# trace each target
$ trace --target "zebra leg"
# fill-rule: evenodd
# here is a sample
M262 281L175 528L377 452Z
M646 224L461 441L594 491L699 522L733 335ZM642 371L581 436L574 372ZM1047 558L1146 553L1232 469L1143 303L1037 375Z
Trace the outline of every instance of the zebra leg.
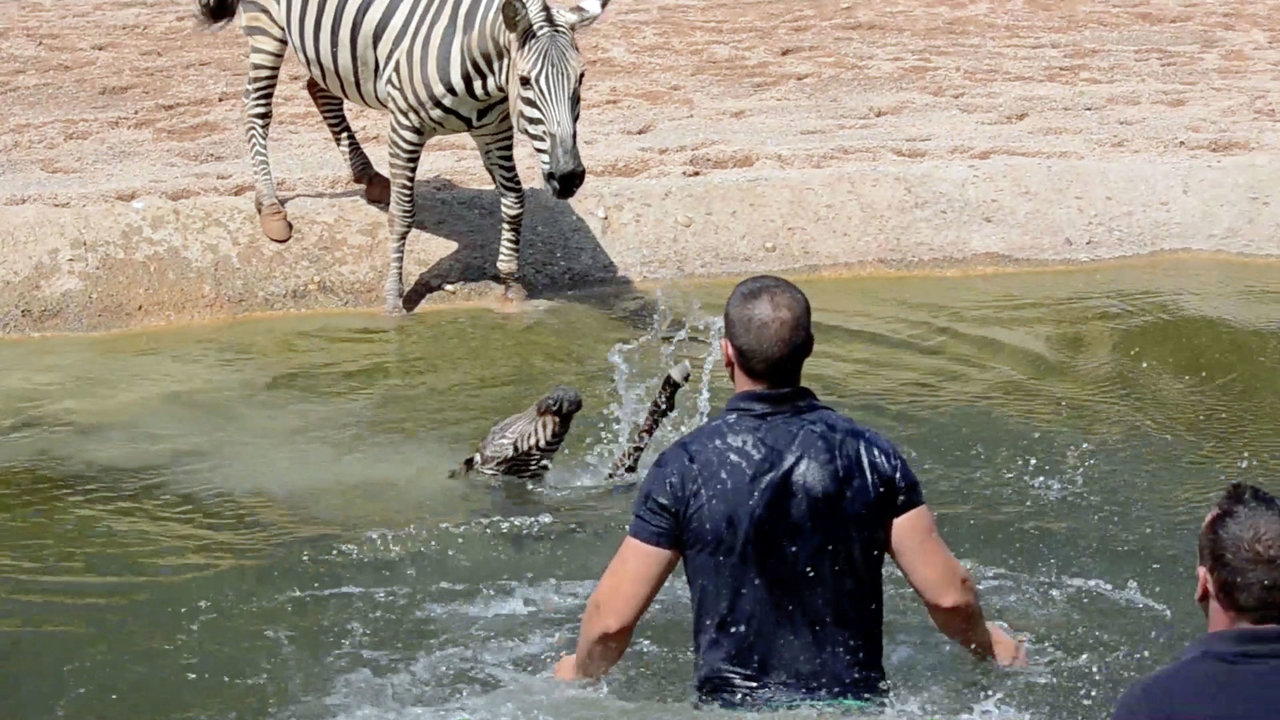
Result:
M472 131L472 136L479 149L485 166L495 184L499 195L502 214L499 246L496 266L499 278L505 288L506 298L513 300L522 300L526 295L519 282L519 249L525 205L525 195L513 157L513 143L514 135L511 122L498 122L494 127Z
M250 36L249 71L244 95L247 124L247 134L255 177L255 204L263 232L273 241L283 243L291 238L292 226L284 209L277 198L268 157L267 138L272 117L272 103L280 68L286 53L286 40L283 29L276 24L261 23L255 26L255 33Z
M390 195L390 186L388 178L378 173L358 142L345 113L342 98L326 89L313 79L309 78L307 82L307 89L340 151L347 159L354 182L365 186L365 197L369 202L384 205L388 203Z
M414 189L416 172L424 145L429 136L422 126L420 120L411 113L393 108L391 114L389 140L390 200L389 216L390 262L384 289L387 314L399 314L405 310L403 303L403 259L406 239L413 226L415 210Z

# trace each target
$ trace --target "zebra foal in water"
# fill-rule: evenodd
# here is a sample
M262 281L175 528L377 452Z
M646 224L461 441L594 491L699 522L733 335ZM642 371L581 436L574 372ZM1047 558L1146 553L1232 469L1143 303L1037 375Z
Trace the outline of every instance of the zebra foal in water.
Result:
M582 409L582 398L576 390L558 385L526 410L511 416L495 425L477 448L474 454L463 461L459 468L450 473L450 477L457 477L475 471L491 477L509 476L528 481L540 481L550 469L552 459L559 450L575 416Z
M492 478L508 476L531 482L541 481L550 469L553 458L561 447L576 414L581 411L583 403L580 394L572 388L558 385L528 409L504 419L493 427L471 456L467 457L458 468L450 472L450 477L459 477L475 471ZM635 473L641 456L663 420L673 410L676 394L688 381L692 370L686 361L671 368L665 377L633 442L626 447L614 462L608 475L609 481Z
M414 180L424 144L435 135L470 133L500 196L501 223L496 270L508 297L520 297L518 254L525 207L524 191L512 156L515 132L528 136L537 154L547 189L560 200L573 197L586 175L576 146L583 64L574 33L596 20L610 0L585 0L574 8L552 8L543 0L197 0L199 16L213 26L231 20L239 8L250 45L248 78L245 94L247 132L255 178L255 203L263 231L272 241L287 242L293 228L276 194L266 149L273 97L286 49L291 47L308 74L308 91L341 152L345 155L354 181L365 186L367 200L389 204L390 258L384 289L387 312L396 313L403 307L403 254L414 217ZM389 112L389 179L377 172L357 140L344 112L344 101Z

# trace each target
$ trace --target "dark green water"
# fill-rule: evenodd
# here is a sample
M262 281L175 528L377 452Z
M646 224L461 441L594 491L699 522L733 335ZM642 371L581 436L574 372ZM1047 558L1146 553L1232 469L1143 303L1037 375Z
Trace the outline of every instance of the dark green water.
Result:
M694 425L730 391L714 357L704 363L727 284L665 287L666 332L645 335L651 316L569 301L507 314L478 309L423 313L402 321L359 315L261 320L157 332L0 342L0 718L631 718L713 716L691 710L690 616L682 576L669 583L642 625L632 650L603 688L566 688L549 679L548 666L571 642L584 601L624 531L630 497L598 488L607 464L672 359L691 357L696 374L654 450ZM818 345L807 380L830 404L893 438L909 456L951 546L979 578L987 614L1031 635L1032 667L1017 673L978 667L936 633L894 567L887 568L886 666L895 686L889 717L1102 718L1123 686L1175 656L1204 624L1192 602L1194 541L1200 519L1226 480L1248 479L1280 492L1280 264L1167 259L1132 265L966 277L876 278L804 282L815 306ZM587 401L544 491L490 488L445 477L494 420L520 409L557 381L575 384Z

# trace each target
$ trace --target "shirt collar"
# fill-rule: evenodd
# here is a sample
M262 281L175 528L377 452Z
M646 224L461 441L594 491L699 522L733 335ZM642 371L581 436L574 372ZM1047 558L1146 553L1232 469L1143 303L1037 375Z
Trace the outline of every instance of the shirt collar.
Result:
M1236 628L1208 633L1192 643L1187 650L1187 656L1208 652L1218 654L1238 654L1280 658L1280 626L1266 626Z
M817 397L810 389L802 387L742 391L732 396L725 405L726 412L733 413L766 414L812 409L820 406Z

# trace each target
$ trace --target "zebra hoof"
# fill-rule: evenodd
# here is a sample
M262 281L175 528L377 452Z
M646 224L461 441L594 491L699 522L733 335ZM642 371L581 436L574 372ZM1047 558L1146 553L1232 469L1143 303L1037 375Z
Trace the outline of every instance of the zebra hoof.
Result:
M261 210L259 218L261 227L265 235L271 240L278 243L284 243L290 241L292 234L292 226L283 207L274 203L265 207Z
M378 173L375 173L365 184L365 198L369 203L377 205L389 205L391 193L390 184L388 178Z
M519 282L510 282L506 283L503 295L504 300L511 303L522 303L528 299L528 293Z

